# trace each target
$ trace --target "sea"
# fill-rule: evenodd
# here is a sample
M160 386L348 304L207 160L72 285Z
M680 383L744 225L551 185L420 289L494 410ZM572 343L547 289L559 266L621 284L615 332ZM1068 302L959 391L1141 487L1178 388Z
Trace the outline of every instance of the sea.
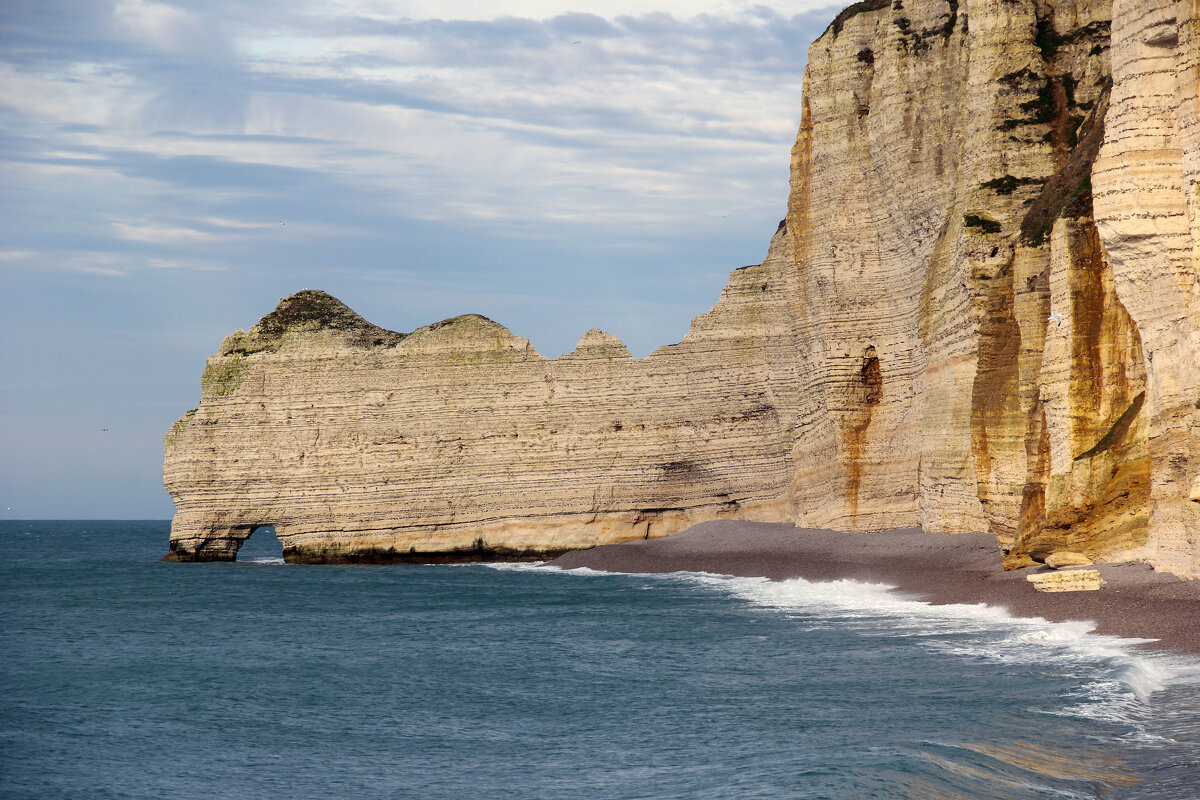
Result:
M163 799L348 798L667 800L672 799L810 798L817 799L1200 798L1200 659L1137 648L1137 641L1092 635L1088 624L1021 619L982 605L933 606L878 585L852 582L767 581L706 574L628 575L527 564L327 566L285 565L272 530L256 531L233 564L165 564L169 522L2 522L0 533L0 798Z

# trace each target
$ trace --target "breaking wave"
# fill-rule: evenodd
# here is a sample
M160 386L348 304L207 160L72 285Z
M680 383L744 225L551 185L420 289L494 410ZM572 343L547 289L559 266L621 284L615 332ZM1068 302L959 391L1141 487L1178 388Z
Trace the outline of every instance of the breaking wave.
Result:
M969 662L978 660L997 663L1053 665L1056 670L1075 670L1082 682L1066 706L1040 713L1066 715L1131 726L1130 737L1152 742L1156 737L1146 731L1139 714L1166 687L1186 687L1185 695L1200 690L1200 662L1183 655L1137 650L1138 646L1155 640L1094 634L1095 624L1089 621L1052 622L1042 618L1016 617L1003 608L981 604L934 604L896 591L890 585L852 580L814 581L798 578L777 581L759 577L742 577L691 572L635 575L639 578L688 584L727 595L760 608L777 611L812 629L838 627L866 636L903 637L928 650ZM604 572L585 567L566 570L541 563L488 564L492 569L553 572L578 576L625 574Z

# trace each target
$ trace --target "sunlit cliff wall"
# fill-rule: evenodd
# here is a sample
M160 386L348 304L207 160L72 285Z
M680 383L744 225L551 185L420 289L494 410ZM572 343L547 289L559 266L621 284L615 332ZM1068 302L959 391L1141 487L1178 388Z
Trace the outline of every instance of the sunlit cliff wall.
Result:
M1147 428L1151 491L1149 536L1143 556L1174 571L1197 575L1200 546L1200 0L1115 0L1114 9L1112 67L1115 80L1105 139L1094 169L1095 216L1117 293L1137 328L1145 354L1146 396L1143 425Z
M696 319L685 341L634 360L615 337L589 331L575 352L550 361L498 324L470 314L404 335L374 327L325 294L306 292L289 298L251 330L228 338L206 368L201 405L174 425L166 442L165 481L178 506L170 543L173 558L231 558L255 525L275 524L289 559L314 561L536 556L603 542L667 535L706 518L734 517L867 532L918 525L938 532L993 531L1016 567L1058 550L1077 550L1099 559L1142 558L1182 574L1200 575L1200 201L1199 0L1001 0L868 0L845 9L810 49L787 213L763 264L736 270L714 310Z
M542 556L605 542L668 535L702 520L730 517L785 522L791 516L784 492L792 468L781 420L792 416L797 390L781 282L791 263L781 231L765 263L735 271L716 308L695 320L685 341L636 360L618 339L595 329L584 335L575 351L550 361L499 324L476 315L459 317L404 335L374 327L327 294L307 290L286 299L252 329L229 336L205 370L202 402L167 433L164 475L177 507L171 543L173 558L230 559L256 525L273 525L292 561L448 560Z

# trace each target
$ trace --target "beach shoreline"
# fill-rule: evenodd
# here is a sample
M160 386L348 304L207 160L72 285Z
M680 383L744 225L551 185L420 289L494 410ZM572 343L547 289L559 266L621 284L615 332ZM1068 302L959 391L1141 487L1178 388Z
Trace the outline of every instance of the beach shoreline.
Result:
M1200 580L1187 581L1138 563L1096 565L1107 585L1098 591L1047 593L1036 591L1026 576L1046 568L1006 571L1001 567L1002 554L994 536L986 533L930 534L914 528L867 534L804 529L785 524L721 520L703 523L670 537L608 545L566 553L549 563L564 569L583 567L612 572L638 573L701 572L778 580L801 578L812 581L851 579L889 585L896 591L936 604L984 604L1005 609L1017 617L1040 617L1052 622L1087 621L1095 623L1094 633L1155 641L1141 646L1200 655Z

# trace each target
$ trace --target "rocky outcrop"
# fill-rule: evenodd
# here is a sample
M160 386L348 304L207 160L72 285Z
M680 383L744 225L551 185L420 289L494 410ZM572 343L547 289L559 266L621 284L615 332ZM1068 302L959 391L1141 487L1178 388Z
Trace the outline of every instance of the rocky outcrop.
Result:
M1196 3L1160 0L1009 0L1000 4L945 0L866 1L845 9L810 49L787 213L763 263L735 271L715 308L695 320L685 340L635 360L616 337L592 329L572 353L550 361L497 323L469 314L403 335L377 328L319 291L293 295L251 329L229 337L204 371L202 402L167 435L164 476L177 507L169 558L230 559L255 526L274 524L290 561L538 557L592 544L667 535L699 521L729 517L867 532L916 526L947 533L986 529L1000 538L1013 568L1070 551L1093 561L1141 558L1184 575L1200 575L1200 188L1200 86Z

